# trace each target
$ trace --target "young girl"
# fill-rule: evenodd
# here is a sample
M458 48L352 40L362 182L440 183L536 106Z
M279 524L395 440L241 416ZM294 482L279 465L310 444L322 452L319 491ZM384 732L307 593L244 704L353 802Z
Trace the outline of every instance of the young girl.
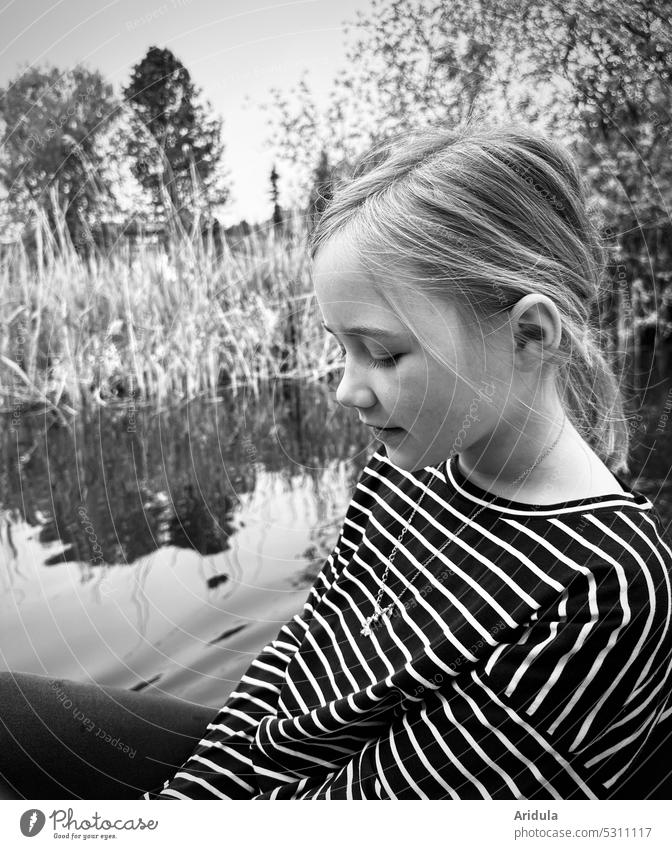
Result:
M336 398L372 430L374 449L357 485L337 540L302 609L257 657L188 759L146 798L297 799L540 799L665 798L668 759L663 746L672 713L670 552L651 502L614 474L627 469L628 435L617 383L599 348L589 317L598 296L602 264L598 239L589 220L577 168L563 148L524 129L454 133L430 129L398 139L376 153L333 198L311 236L315 293L326 330L338 340L345 362Z

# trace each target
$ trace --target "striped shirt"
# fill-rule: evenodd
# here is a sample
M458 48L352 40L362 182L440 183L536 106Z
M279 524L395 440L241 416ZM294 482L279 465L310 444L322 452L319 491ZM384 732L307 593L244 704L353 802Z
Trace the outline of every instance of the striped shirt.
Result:
M627 492L535 506L491 495L464 478L456 458L409 473L390 463L380 443L359 478L333 551L323 565L303 608L260 653L207 729L207 733L174 777L144 798L305 799L599 799L613 795L635 765L650 755L656 733L670 721L672 676L671 582L672 556L651 501L621 482ZM383 585L381 606L395 605L367 636L360 632ZM384 585L381 578L398 537L423 492L426 496L402 539ZM481 507L485 508L456 535L459 527Z

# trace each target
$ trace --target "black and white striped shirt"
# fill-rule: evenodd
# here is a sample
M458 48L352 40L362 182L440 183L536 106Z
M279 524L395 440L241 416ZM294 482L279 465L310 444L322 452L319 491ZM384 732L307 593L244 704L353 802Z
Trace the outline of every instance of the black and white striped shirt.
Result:
M312 587L302 612L287 623L252 663L191 756L170 781L145 798L300 799L607 799L648 751L656 732L672 713L671 553L650 500L636 490L536 507L490 495L463 477L456 460L410 473L391 464L381 444L360 476L335 546ZM366 636L359 633L374 604L390 552L421 494L429 489L391 564L381 605L396 604L393 613ZM486 508L439 552L444 542L482 505ZM398 600L420 567L422 573Z

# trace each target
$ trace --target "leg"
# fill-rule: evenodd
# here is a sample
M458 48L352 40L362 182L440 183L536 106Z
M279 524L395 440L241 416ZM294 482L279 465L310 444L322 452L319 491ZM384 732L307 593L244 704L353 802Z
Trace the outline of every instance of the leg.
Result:
M0 799L5 794L27 799L109 799L138 798L144 791L153 789L172 776L191 753L218 711L169 696L138 693L117 688L86 684L34 675L0 672Z

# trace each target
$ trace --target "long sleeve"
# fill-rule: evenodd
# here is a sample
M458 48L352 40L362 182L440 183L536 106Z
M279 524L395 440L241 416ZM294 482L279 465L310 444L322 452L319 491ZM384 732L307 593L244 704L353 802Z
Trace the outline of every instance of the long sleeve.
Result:
M386 733L369 743L337 771L305 784L284 785L257 799L521 799L594 799L598 797L572 765L533 725L495 695L477 673L473 672L459 683L453 682L450 694L439 692L429 693L425 699L399 712Z

